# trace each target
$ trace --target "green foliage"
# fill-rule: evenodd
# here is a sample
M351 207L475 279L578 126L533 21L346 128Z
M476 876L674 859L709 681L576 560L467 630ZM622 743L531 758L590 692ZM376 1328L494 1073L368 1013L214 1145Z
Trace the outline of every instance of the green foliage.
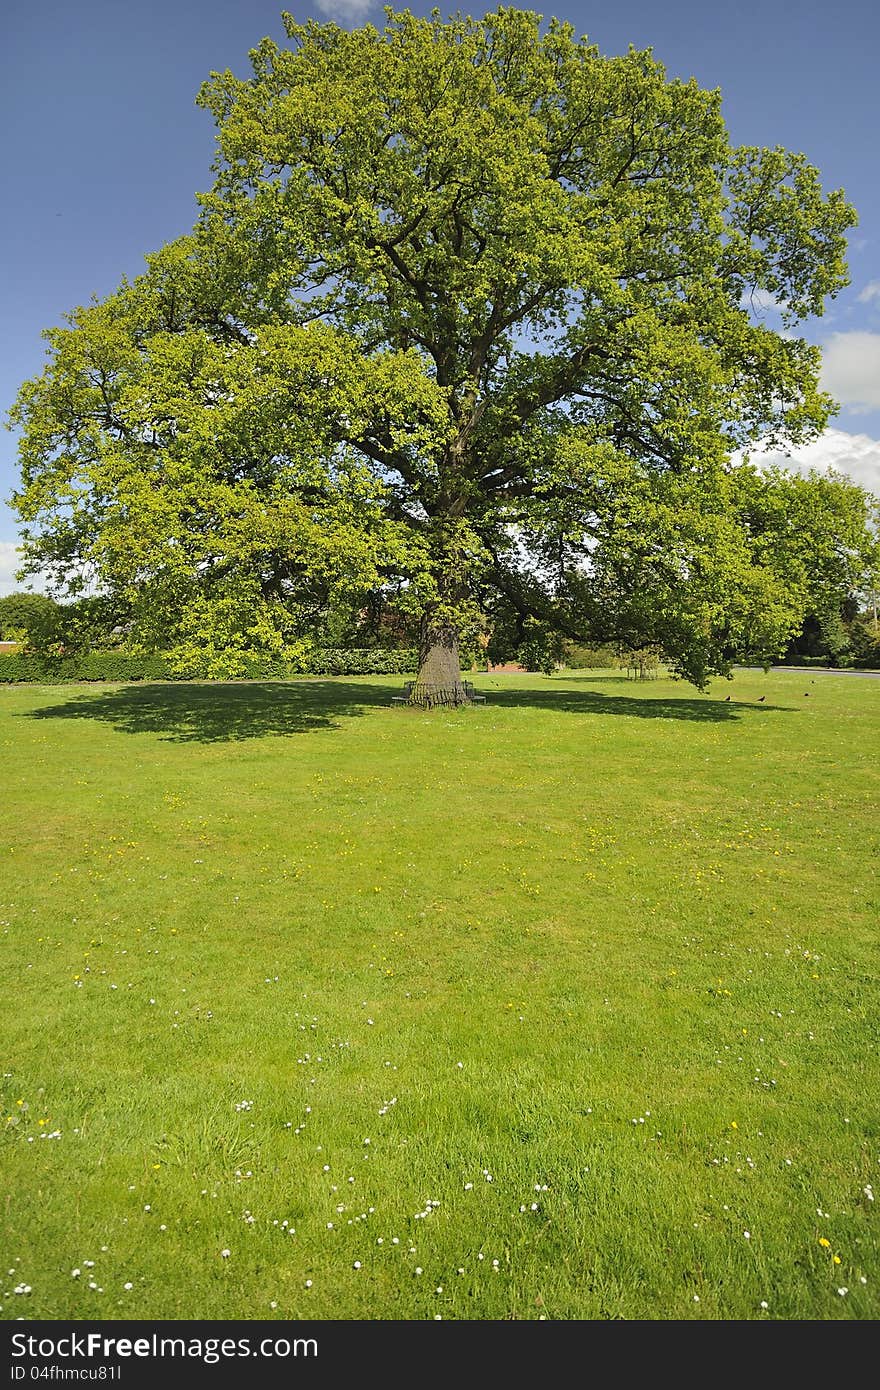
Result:
M488 615L489 634L484 656L491 664L502 665L508 662L517 662L530 671L538 671L548 674L565 661L566 644L560 632L552 623L536 618L507 602L502 598L491 604Z
M840 665L848 658L850 649L849 632L839 609L830 609L817 616L822 646L827 652L833 665Z
M166 680L171 679L166 659L160 655L149 657L133 655L116 651L93 651L70 657L42 655L26 650L0 654L0 683L64 684L73 681L109 681Z
M794 652L788 651L781 660L782 665L798 667L812 667L822 670L829 670L829 659L827 655L804 655Z
M139 655L121 651L91 651L72 656L42 655L28 651L0 653L0 683L62 684L73 681L152 681L226 679L284 679L298 674L332 675L383 674L416 671L418 663L415 650L327 650L313 651L306 661L296 666L255 656L244 667L239 659L232 661L227 672L217 671L213 663L195 661L186 668L161 653Z
M880 668L880 630L871 615L864 614L847 617L839 610L819 615L809 615L798 637L791 643L785 657L793 664L810 661L827 666L844 668L849 667Z
M43 627L48 619L54 614L58 606L52 599L44 595L26 592L14 592L0 598L0 640L9 641L22 641L35 631Z
M849 648L853 664L859 667L880 669L880 626L871 613L863 613L854 618L849 627Z
M124 647L131 624L128 609L114 595L94 595L81 597L61 604L53 604L32 627L28 634L27 648L35 654L50 657L99 651L119 650Z
M618 655L615 661L615 665L624 670L628 678L641 681L653 679L657 679L659 674L661 654L656 648L640 648Z
M808 614L800 630L788 645L784 660L789 664L814 663L835 667L880 667L880 629L872 609L860 613L857 599L852 599L839 606Z
M472 644L489 623L503 646L513 622L528 663L547 668L563 639L633 648L656 644L679 673L700 685L743 650L779 651L805 614L813 550L824 582L839 583L838 531L852 519L819 499L820 483L777 482L729 465L734 448L808 440L824 427L833 403L818 387L819 351L795 331L847 282L844 239L855 218L841 191L823 194L818 174L799 153L730 145L717 92L670 78L648 50L606 58L562 22L505 7L480 19L387 13L385 30L285 20L290 48L264 40L252 51L252 77L214 74L199 97L218 122L216 177L194 232L147 258L147 273L47 333L51 359L42 377L24 385L11 418L22 430L22 484L15 500L25 526L25 568L50 571L61 590L80 592L89 575L130 617L131 640L217 674L261 656L295 664L334 638L335 616L378 592L392 594L404 620ZM781 306L787 334L772 333L749 312L752 293L772 294ZM801 527L794 532L782 501L796 500ZM855 566L859 544L849 536L844 547Z
M332 621L333 640L328 633L327 646L342 648L360 648L377 647L390 649L399 647L412 648L419 644L419 624L412 614L402 610L395 594L380 590L369 594L353 610L337 612Z
M390 674L412 672L418 668L418 655L415 649L401 649L386 650L379 649L353 650L319 650L309 657L308 662L302 669L304 673L315 674L346 675L371 674Z
M611 669L617 664L616 654L611 647L591 647L571 642L565 642L563 648L563 662L565 666L575 669Z

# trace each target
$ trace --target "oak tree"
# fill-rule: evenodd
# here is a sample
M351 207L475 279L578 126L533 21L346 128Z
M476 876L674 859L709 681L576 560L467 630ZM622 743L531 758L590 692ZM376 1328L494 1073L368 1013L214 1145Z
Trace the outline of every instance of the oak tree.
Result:
M491 629L540 646L563 636L631 648L657 645L678 672L700 685L742 653L777 653L808 611L818 555L836 584L856 578L869 543L866 498L849 484L760 472L743 458L753 443L798 444L822 430L834 403L818 387L819 351L796 331L846 284L845 236L855 217L842 192L823 193L818 173L800 153L730 144L718 93L669 76L650 50L605 57L567 24L508 7L477 19L391 12L383 29L284 20L289 46L263 40L251 54L251 76L215 73L198 96L219 129L215 177L193 233L148 256L146 273L50 332L46 372L23 387L13 418L22 426L20 513L27 526L26 562L68 590L91 580L119 601L133 636L228 672L248 649L300 654L333 609L381 591L421 624L421 682L460 691L458 641ZM785 331L772 331L757 306L776 304Z

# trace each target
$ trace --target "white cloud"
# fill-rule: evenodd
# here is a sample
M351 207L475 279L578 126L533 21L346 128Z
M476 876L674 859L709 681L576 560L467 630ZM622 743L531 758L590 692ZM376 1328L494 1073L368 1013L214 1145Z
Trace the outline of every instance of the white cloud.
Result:
M13 592L45 592L46 584L41 577L31 575L24 581L15 580L15 573L22 563L22 557L18 542L0 540L0 597Z
M319 11L330 19L338 22L342 25L356 24L364 20L369 12L373 7L374 0L316 0L316 7Z
M740 302L742 307L753 312L757 317L762 318L770 311L781 312L788 307L788 301L776 297L764 289L756 288L744 292Z
M872 280L861 291L858 296L858 302L863 303L868 303L876 299L880 299L880 280Z
M15 571L21 563L16 543L11 541L0 541L0 596L12 592L21 586L15 582L14 575Z
M863 434L850 434L841 430L830 428L809 444L792 447L790 455L776 449L762 454L757 448L751 452L755 463L763 461L776 464L794 473L805 474L812 470L826 472L831 469L848 476L852 481L880 497L880 441Z
M863 331L833 333L823 347L821 385L840 403L856 413L880 409L880 334Z
M757 311L766 311L767 309L774 308L776 304L775 298L767 291L760 289L755 289L747 293L743 293L742 302L744 306L753 308Z

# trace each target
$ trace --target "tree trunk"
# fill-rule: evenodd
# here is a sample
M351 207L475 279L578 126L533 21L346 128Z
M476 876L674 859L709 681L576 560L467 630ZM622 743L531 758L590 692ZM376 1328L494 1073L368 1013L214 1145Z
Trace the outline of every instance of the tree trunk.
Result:
M418 675L410 696L411 703L429 705L470 703L469 691L463 682L460 669L457 632L451 626L433 623L426 616L422 621L420 634Z

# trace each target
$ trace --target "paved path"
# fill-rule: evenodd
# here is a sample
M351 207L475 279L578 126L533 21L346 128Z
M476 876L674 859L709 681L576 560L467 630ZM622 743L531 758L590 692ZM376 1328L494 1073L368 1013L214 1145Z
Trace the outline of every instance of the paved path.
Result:
M870 678L880 678L880 671L826 668L814 667L801 667L786 665L775 665L770 667L770 671L777 672L787 671L807 675L852 676ZM741 666L734 669L760 672L765 668L759 667L749 667Z

